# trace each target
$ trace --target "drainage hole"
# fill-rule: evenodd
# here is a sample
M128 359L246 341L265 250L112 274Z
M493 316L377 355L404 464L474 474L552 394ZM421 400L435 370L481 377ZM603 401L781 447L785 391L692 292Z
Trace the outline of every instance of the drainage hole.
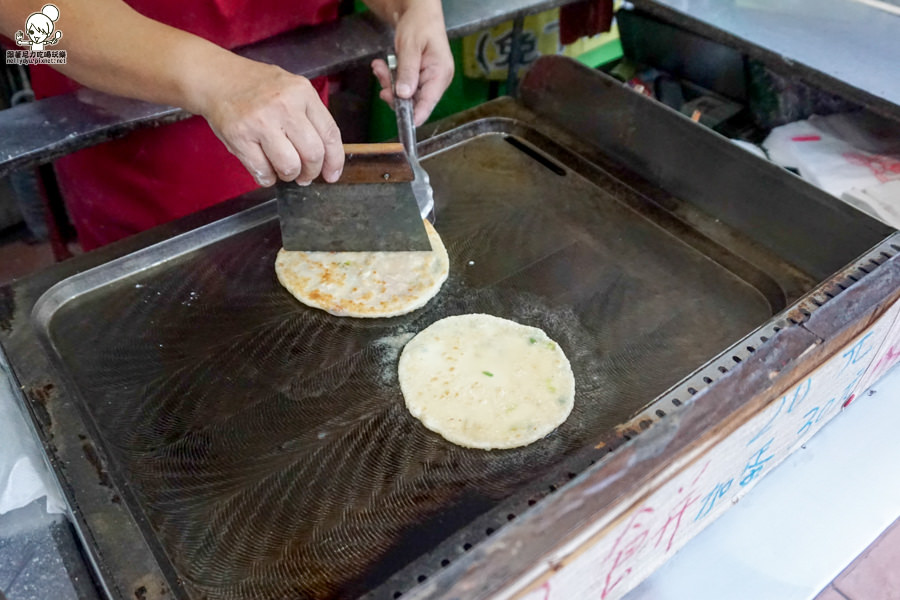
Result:
M395 591L393 595L394 600L395 599L399 598L403 595L402 592L398 591Z
M427 576L425 575L419 575L417 578L418 583L422 583L427 580Z
M486 528L485 533L486 536L488 536L492 535L495 531L495 529L488 527L490 528Z
M507 520L510 521L514 520L516 517L516 515L511 513L507 515Z
M748 352L754 353L756 350L756 348L752 346L747 346L746 348Z
M445 558L446 559L442 559L441 563L441 567L446 567L450 564L450 560Z
M735 363L739 363L742 362L741 358L737 356L733 356L732 359Z
M713 380L709 377L704 377L703 379L704 383L708 384L712 384L713 382Z
M764 343L768 341L769 338L765 336L761 336L760 339L760 341Z
M859 279L856 277L852 275L848 275L848 278L854 282L858 282Z
M666 413L661 409L657 409L655 413L658 417L662 418L665 417Z
M673 398L671 402L672 402L673 405L677 407L682 405L682 403L679 399L675 398Z
M900 252L900 246L897 245L892 243L890 246L893 250Z
M568 479L572 480L573 479L578 476L577 475L577 474L573 472L568 472L567 475Z
M727 368L723 366L719 366L718 369L722 374L727 373L728 369Z
M631 439L631 437L630 436L626 434L627 435L623 435L623 439L626 441L630 441Z
M534 499L531 499L527 501L529 506L533 506L538 502Z
M694 395L698 392L697 391L696 389L692 387L688 387L687 390L689 394Z
M463 546L463 550L465 551L469 551L472 547L473 546L469 543L465 543Z
M886 260L888 260L893 257L892 256L886 252L881 252L881 256Z
M862 266L858 266L858 270L863 272L864 274L868 274L871 272ZM877 262L876 265L877 267Z
M557 489L558 488L554 485L550 485L549 488L548 488L551 493L555 492Z
M781 331L781 328L779 327L773 327L773 331L776 332L776 333Z
M882 264L881 263L874 259L870 259L870 263L876 267L878 267Z
M833 299L834 297L834 295L829 292L825 292L826 297L830 298L828 299Z

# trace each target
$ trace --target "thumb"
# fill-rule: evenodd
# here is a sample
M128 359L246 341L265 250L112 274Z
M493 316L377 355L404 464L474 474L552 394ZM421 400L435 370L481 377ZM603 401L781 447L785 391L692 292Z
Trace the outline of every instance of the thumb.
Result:
M396 90L397 95L402 98L411 98L414 94L418 87L422 52L414 43L407 43L399 46L397 61L398 59Z

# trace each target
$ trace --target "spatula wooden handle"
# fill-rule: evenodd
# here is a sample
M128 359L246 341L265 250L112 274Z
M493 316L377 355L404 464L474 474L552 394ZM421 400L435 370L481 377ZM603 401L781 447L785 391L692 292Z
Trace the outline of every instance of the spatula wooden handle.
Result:
M375 144L344 144L345 160L344 168L341 176L337 183L391 183L411 181L415 178L406 157L401 143L377 143ZM320 177L315 183L325 182Z

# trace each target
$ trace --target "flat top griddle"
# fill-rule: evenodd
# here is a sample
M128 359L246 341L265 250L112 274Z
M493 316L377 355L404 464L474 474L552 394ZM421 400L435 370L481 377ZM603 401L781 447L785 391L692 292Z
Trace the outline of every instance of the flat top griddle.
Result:
M665 214L619 180L598 169L580 173L557 160L562 149L527 126L500 120L460 129L424 161L434 183L439 229L451 258L450 276L440 294L424 308L404 317L366 320L339 318L299 304L277 282L272 265L281 243L274 212L225 238L178 256L162 256L132 273L99 269L92 285L60 303L47 322L45 335L93 428L92 435L108 459L113 480L171 577L174 593L187 598L340 598L360 596L427 552L459 553L447 544L481 516L546 492L546 485L599 456L598 443L673 384L783 308L785 299L760 289L697 248L695 230L668 227ZM456 447L422 426L406 412L395 374L399 352L408 337L442 317L483 312L542 328L564 348L576 376L576 403L571 417L548 437L523 449L487 452Z

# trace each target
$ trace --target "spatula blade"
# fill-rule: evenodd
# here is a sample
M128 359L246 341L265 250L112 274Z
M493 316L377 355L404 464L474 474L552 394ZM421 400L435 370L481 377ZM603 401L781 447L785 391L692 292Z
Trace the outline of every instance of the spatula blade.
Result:
M289 251L432 251L431 245L410 183L379 183L335 184L315 183L304 187L289 183L279 185L277 200L284 248Z

